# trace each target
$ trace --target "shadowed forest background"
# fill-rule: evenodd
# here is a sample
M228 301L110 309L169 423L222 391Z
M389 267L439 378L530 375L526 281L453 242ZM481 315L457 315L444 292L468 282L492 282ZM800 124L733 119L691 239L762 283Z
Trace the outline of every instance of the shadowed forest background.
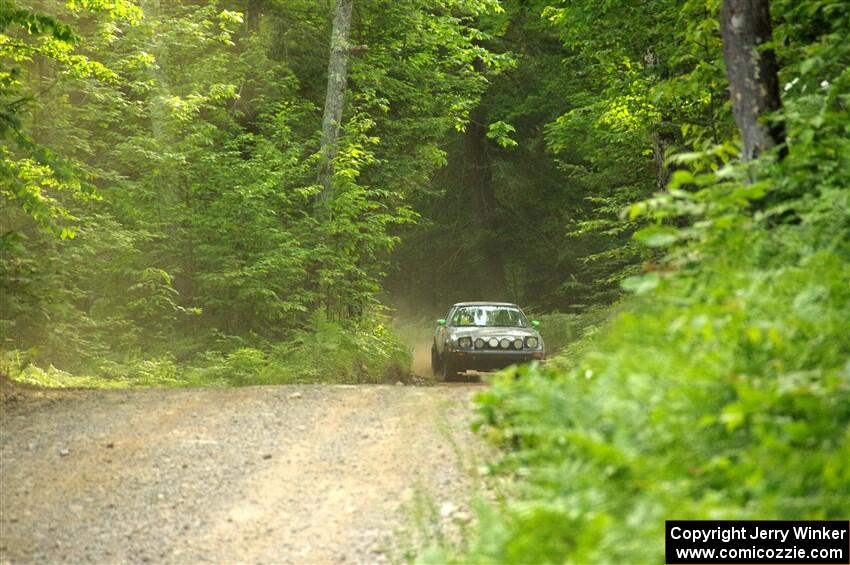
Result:
M656 560L665 518L845 518L850 504L850 24L850 4L840 0L650 0L646 1L348 0L0 0L0 253L0 325L3 375L40 386L235 385L298 382L391 382L408 377L411 355L391 321L430 322L458 300L496 299L516 302L540 318L551 361L507 371L479 399L480 429L504 451L490 473L511 483L497 505L483 504L462 548L435 540L425 559L489 562L627 562Z
M401 308L401 317L431 320L455 300L475 298L514 300L533 310L577 313L617 298L619 278L638 271L641 252L629 238L634 227L618 220L621 206L652 194L664 169L664 141L649 151L653 116L642 116L644 101L613 96L623 85L598 82L612 72L566 44L555 11L541 17L546 3L449 2L358 2L353 11L343 119L335 156L331 213L319 211L322 118L334 7L326 3L254 0L242 2L4 2L4 81L3 324L4 347L39 365L123 378L127 366L207 363L211 355L262 356L324 331L374 342L384 356L397 354L392 337L374 334L385 304ZM625 71L629 61L613 51L605 64ZM617 76L617 82L650 87L641 77ZM640 123L614 123L617 111ZM649 78L662 83L662 72L650 69ZM596 110L610 114L611 123L599 120ZM384 378L373 368L363 378Z

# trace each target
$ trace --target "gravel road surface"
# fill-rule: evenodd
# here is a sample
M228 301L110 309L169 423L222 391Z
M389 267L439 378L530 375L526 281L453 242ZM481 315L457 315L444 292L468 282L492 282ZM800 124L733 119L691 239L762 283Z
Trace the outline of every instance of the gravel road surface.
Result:
M0 402L0 563L202 563L376 563L398 558L392 533L409 518L411 501L424 493L440 508L460 508L470 492L473 465L455 449L480 453L479 441L469 432L470 402L478 386L466 385L429 387L328 385L263 387L220 390L39 391Z

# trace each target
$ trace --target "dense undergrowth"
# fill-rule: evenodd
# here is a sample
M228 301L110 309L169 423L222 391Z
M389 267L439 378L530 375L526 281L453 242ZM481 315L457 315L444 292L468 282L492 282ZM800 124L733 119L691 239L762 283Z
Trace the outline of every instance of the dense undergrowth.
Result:
M540 334L544 341L548 353L552 356L562 351L569 346L594 333L604 321L617 311L618 306L597 306L588 308L580 314L556 312L552 313L535 315L533 317L540 321Z
M777 151L754 163L699 168L712 156L705 153L686 156L688 169L675 173L669 191L631 208L633 215L647 212L659 222L635 235L649 245L667 248L666 258L641 275L623 282L634 294L612 318L546 365L506 370L478 400L481 432L504 450L490 471L511 485L499 504L481 506L477 523L462 547L439 549L422 556L423 561L490 563L616 563L661 562L664 549L664 521L671 519L846 519L850 498L850 258L850 71L837 63L848 58L847 43L826 41L810 49L815 62L803 63L784 100L790 152L781 160ZM838 66L821 69L821 77L806 75L805 69L824 61L828 51Z
M0 361L0 372L20 382L43 387L75 387L120 388L139 386L238 386L297 383L373 383L392 382L406 378L410 369L410 352L406 345L379 319L369 319L343 326L317 316L310 327L293 333L287 340L262 346L233 345L227 350L205 351L188 359L178 359L170 352L123 357L105 357L96 364L81 365L70 372L50 365L41 366L31 358L38 353L15 350L4 352Z
M325 167L322 129L334 3L224 0L149 2L136 1L0 0L0 351L6 373L35 383L103 386L395 380L408 365L406 351L373 314L382 310L377 298L401 225L417 220L407 197L430 186L430 179L445 163L444 140L465 125L490 72L497 73L506 58L481 46L478 17L498 11L497 1L452 1L436 10L432 2L356 2L356 56L350 57L343 117L335 144L330 188L316 180ZM333 193L326 206L320 194Z
M466 562L655 562L663 556L664 519L843 519L850 505L850 349L846 320L850 319L849 246L801 253L793 248L793 229L762 232L745 269L718 258L696 278L670 279L616 317L578 359L558 358L551 366L520 369L501 376L479 400L485 435L508 450L493 472L514 476L518 482L510 500L495 513L483 513L480 529L460 560ZM786 264L789 254L798 258Z

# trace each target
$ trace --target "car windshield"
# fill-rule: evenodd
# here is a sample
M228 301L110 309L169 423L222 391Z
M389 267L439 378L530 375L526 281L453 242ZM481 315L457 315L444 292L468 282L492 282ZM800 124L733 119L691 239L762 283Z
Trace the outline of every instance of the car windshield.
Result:
M478 305L474 306L463 306L458 308L454 314L451 321L451 326L462 327L528 327L528 321L519 309L515 307L491 305Z

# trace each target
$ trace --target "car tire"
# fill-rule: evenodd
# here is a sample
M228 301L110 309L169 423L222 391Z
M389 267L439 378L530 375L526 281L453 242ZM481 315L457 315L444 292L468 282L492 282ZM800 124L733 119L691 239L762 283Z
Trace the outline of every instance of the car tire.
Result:
M433 343L432 345L431 352L431 370L434 375L441 375L441 361L440 357L437 352L436 347Z
M444 382L451 382L457 379L458 373L455 363L449 355L444 355L441 361L442 377Z

